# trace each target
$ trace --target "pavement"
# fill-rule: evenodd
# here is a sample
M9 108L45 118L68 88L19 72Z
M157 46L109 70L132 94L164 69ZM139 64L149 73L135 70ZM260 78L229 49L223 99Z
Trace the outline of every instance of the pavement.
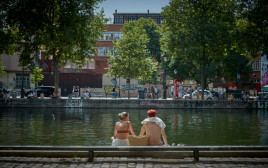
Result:
M87 162L87 158L80 158L76 157L70 158L56 158L34 157L0 157L0 168L64 168L68 167L73 168L268 168L268 158L262 158L228 157L200 157L200 162L193 162L193 158L175 159L169 159L157 158L145 157L141 158L137 157L98 157L94 159L94 162Z

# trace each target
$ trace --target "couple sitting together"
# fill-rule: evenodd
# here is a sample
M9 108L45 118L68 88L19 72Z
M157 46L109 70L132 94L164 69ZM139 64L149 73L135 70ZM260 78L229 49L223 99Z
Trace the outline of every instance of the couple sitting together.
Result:
M148 117L140 123L144 124L143 125L140 132L140 136L143 136L146 131L146 136L149 136L148 143L149 146L162 146L163 144L161 138L161 134L164 141L164 145L168 147L168 144L165 132L165 124L161 119L156 116L156 111L151 109L147 111ZM127 112L123 112L118 114L120 121L115 124L114 132L114 136L110 139L112 139L112 146L129 146L129 139L128 141L129 132L129 130L134 137L135 133L131 124L129 120L129 115Z

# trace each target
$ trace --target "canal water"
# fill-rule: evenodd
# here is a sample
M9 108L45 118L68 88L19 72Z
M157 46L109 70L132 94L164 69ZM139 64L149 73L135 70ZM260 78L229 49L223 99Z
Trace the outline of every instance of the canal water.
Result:
M0 145L79 145L111 145L110 137L113 135L114 125L118 120L117 114L123 111L130 112L130 120L137 135L139 134L141 127L141 121L147 117L146 109L90 109L60 108L2 108L0 111ZM260 110L230 109L158 109L157 114L166 124L166 132L169 145L173 143L177 144L196 145L268 145L268 111Z

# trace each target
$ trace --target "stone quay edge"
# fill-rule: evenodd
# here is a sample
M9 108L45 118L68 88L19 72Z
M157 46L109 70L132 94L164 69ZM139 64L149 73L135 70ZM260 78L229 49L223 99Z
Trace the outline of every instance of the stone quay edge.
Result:
M0 107L3 108L43 108L83 108L104 109L108 108L121 109L149 109L147 108L162 109L213 109L217 108L220 109L268 109L268 101L249 101L235 100L233 101L223 100L172 100L154 99L156 100L150 99L91 99L87 100L83 99L29 99L23 98L25 99L11 99L7 102L0 101Z

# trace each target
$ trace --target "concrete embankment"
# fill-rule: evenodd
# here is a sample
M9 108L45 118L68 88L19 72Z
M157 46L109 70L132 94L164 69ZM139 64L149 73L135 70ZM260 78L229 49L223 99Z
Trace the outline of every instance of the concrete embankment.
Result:
M215 101L209 100L166 100L160 99L156 100L148 99L92 99L88 100L82 99L9 99L11 100L5 103L2 100L0 103L0 108L9 107L19 107L38 108L42 107L51 108L70 108L68 107L75 108L108 108L106 109L115 108L128 109L132 108L137 109L146 109L150 108L161 109L170 109L191 108L197 108L212 109L216 108L229 109L235 108L234 109L263 108L268 108L268 101L249 101L247 102L239 100L235 101L219 100Z

